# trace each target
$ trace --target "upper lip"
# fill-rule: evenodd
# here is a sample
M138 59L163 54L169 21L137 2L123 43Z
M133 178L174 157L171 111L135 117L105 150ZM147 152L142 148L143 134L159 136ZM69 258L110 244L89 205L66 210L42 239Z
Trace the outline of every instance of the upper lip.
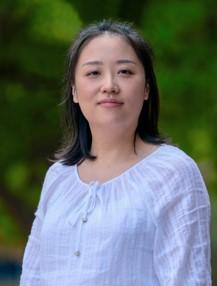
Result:
M115 99L102 99L104 100L100 100L98 103L98 104L107 103L115 103L120 104L124 103L120 101Z

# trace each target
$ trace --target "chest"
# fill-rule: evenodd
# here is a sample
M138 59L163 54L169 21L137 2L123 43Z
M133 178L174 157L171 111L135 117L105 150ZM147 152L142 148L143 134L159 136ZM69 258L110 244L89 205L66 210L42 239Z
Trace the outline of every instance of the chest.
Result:
M48 249L52 250L52 256L55 255L55 251L57 251L56 255L62 255L66 257L70 253L79 245L79 249L87 247L92 250L92 245L98 244L98 249L102 248L115 247L120 248L127 243L128 247L135 247L136 242L140 241L140 246L152 248L153 238L155 228L150 215L150 210L147 208L143 198L141 198L141 191L128 185L128 188L114 187L110 189L102 189L98 186L94 186L87 191L83 190L71 190L71 196L59 196L58 199L54 198L48 206L44 220L42 230L42 247L49 257Z

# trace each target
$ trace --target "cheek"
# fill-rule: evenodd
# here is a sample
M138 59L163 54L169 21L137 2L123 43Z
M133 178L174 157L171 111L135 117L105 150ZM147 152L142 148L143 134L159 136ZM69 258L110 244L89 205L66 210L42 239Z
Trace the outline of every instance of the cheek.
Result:
M94 96L93 90L89 87L87 85L83 84L84 85L77 85L76 88L78 103L81 105L89 102L89 103L93 100Z
M138 86L136 87L138 88L133 89L129 95L128 102L128 109L132 115L132 116L136 118L139 117L140 114L144 104L145 100L145 93L143 88Z
M87 102L83 101L85 100L81 101L83 100L79 101L79 103L78 103L80 107L80 109L83 115L86 119L88 122L89 122L92 116L91 116L93 113L93 111L89 105L85 103Z
M89 121L89 120L94 112L93 107L94 109L94 99L95 101L94 93L90 90L92 89L88 88L85 84L81 85L76 86L77 97L78 103L83 114L85 118Z
M80 99L80 101L91 100L93 97L96 91L96 85L92 83L85 79L79 79L75 81L75 83L78 99Z
M145 91L145 87L144 84L138 83L138 84L133 86L129 86L128 90L129 94L129 100L130 104L135 105L139 105L137 106L143 105L143 103L146 97Z

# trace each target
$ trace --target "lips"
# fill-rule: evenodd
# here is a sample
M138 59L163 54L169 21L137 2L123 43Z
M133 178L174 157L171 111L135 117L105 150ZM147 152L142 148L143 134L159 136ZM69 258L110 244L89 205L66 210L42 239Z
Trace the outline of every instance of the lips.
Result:
M115 99L105 99L100 101L99 100L98 105L100 105L108 107L119 106L123 104L124 103Z

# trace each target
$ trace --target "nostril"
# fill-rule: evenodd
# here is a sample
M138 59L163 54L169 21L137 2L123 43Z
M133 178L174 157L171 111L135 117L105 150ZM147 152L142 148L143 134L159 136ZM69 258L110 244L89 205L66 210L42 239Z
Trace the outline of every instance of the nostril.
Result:
M114 84L110 85L106 86L106 85L102 87L102 92L105 93L118 93L120 89L118 85L117 84Z
M113 92L118 93L119 91L119 86L117 84L113 86Z

